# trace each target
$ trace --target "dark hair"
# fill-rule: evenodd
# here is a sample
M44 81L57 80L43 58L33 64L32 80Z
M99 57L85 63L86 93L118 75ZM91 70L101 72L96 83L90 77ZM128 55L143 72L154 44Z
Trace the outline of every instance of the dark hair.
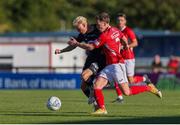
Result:
M110 17L108 13L104 12L101 13L96 16L96 20L103 21L107 23L110 23Z
M122 13L118 13L117 15L117 19L119 17L124 17L126 20L126 14Z

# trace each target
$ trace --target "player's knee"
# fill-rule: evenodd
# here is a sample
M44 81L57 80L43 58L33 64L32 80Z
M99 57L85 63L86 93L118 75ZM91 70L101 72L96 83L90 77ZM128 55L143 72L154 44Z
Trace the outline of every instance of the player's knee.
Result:
M81 77L85 82L88 78L88 72L86 70L82 72Z
M89 77L88 74L83 74L82 77L83 81L87 81Z
M95 82L93 86L94 89L97 89L98 87L97 83Z
M95 89L101 89L102 87L100 86L102 85L97 82L96 81L93 87Z
M94 84L94 89L103 89L105 85L106 87L107 84L107 80L102 79L104 80L100 79L96 79L95 83Z
M89 69L87 69L83 71L81 75L82 79L85 81L87 81L92 74L93 76L93 72Z
M129 96L130 96L130 91L125 90L124 93L124 95Z
M82 80L85 81L85 74L84 71L81 75Z
M128 77L129 84L130 83L134 83L134 81L133 77Z
M131 84L135 82L133 80L129 80L130 85Z

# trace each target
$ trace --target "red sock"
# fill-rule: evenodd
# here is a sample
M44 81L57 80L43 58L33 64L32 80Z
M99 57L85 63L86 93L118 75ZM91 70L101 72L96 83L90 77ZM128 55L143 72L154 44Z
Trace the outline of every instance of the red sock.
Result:
M104 97L101 89L94 89L94 93L97 103L100 108L105 108L104 101Z
M114 82L114 87L115 85L116 92L118 96L122 96L122 93L119 87L118 83Z
M149 86L145 85L146 86L132 86L130 87L131 95L135 95L143 92L150 91L151 88Z
M134 76L134 83L140 83L144 81L144 77L142 76Z

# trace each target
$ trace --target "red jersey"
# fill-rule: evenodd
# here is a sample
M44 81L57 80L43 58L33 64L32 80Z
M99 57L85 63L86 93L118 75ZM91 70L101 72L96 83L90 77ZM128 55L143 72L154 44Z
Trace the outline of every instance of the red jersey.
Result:
M106 64L108 65L117 63L121 62L119 63L124 63L124 60L121 54L120 55L120 50L122 46L120 40L124 35L123 34L120 30L114 27L109 27L107 30L102 33L99 37L93 44L95 47L96 48L100 48L98 47L103 46L103 50L105 54L106 58Z
M132 42L132 40L136 39L135 33L134 33L132 29L126 26L125 28L120 31L125 35L128 40L129 43L128 44ZM131 49L128 49L124 50L126 49L121 50L121 53L122 55L125 60L128 59L134 59L135 58L133 50L133 48L129 48Z
M169 63L168 64L169 71L167 72L174 74L176 74L178 70L179 65L179 61L176 59L170 59Z

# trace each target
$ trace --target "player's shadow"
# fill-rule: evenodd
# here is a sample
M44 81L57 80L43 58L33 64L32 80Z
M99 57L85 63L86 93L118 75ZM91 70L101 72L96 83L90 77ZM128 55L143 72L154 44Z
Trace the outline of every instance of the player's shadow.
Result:
M75 116L79 117L80 116L89 116L87 112L8 112L6 113L0 113L0 117L1 115L10 116L67 116L72 117L72 115Z
M141 117L131 118L135 116L129 116L123 115L125 116L119 115L120 116L114 115L109 115L97 116L93 116L86 112L14 112L10 113L6 112L8 113L0 113L0 117L1 115L10 116L46 116L50 117L59 116L73 117L100 117L104 119L98 120L92 120L74 121L66 121L64 122L60 121L46 122L46 124L59 124L57 123L66 124L180 124L180 116L175 116L157 117Z
M122 119L123 116L120 116L120 118L114 119L110 119L96 120L92 120L80 121L68 122L70 121L64 122L50 122L47 124L59 124L57 123L66 124L180 124L180 116L175 116L159 117L146 117L140 118L142 117L134 118L124 118ZM100 115L99 117L101 117ZM126 115L125 117L127 117ZM107 116L108 118L108 115Z

